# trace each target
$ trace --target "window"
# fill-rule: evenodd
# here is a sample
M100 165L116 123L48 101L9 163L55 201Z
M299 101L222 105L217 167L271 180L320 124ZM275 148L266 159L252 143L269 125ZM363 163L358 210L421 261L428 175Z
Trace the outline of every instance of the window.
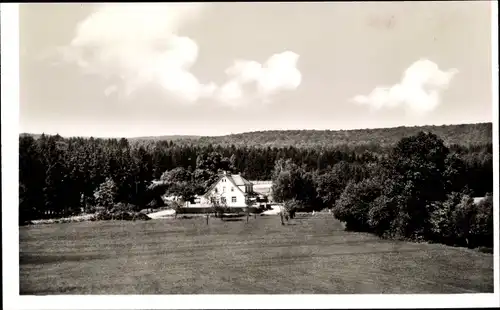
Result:
M231 187L231 191L233 192L234 191L234 187Z
M216 192L214 193L218 193L218 189L216 187L214 191Z
M236 203L237 199L238 198L234 196L231 198L232 200L231 199L232 203Z
M226 198L225 197L221 197L221 203L224 203L222 204L226 203Z
M226 187L224 186L222 190L222 192L225 192Z

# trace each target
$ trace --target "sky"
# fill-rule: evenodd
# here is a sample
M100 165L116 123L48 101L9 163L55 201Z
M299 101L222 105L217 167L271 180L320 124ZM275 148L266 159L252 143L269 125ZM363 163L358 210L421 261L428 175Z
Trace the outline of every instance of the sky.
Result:
M66 136L125 137L163 135L219 135L261 130L296 129L344 129L492 122L492 94L491 17L489 1L463 2L392 2L244 3L68 4L20 4L20 132L59 134Z

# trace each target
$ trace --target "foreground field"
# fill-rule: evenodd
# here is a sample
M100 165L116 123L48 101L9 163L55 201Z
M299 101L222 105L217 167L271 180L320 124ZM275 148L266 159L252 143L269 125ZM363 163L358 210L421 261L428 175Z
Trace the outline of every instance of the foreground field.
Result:
M223 222L212 218L208 226L203 218L168 220L153 220L145 222L86 222L20 227L20 294L155 294L240 293L246 294L311 293L452 293L493 292L493 255L433 244L419 244L381 240L373 235L343 231L342 225L329 215L316 215L294 219L289 226L281 226L277 216L250 218L249 222L235 220Z

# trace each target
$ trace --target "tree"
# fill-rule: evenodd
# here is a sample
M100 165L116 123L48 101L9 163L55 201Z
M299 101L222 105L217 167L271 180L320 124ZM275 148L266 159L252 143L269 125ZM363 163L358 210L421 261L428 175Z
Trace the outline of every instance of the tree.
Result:
M341 161L333 166L332 168L325 171L324 173L317 175L316 179L317 189L317 194L323 205L330 209L332 208L335 202L340 196L344 190L344 189L350 181L351 174L351 170L349 165L346 161Z
M211 206L211 210L213 214L214 212L215 217L219 217L222 221L224 217L224 215L228 210L227 204L226 203L222 198L220 195L211 194L208 198L210 202Z
M494 234L493 223L493 198L491 193L487 193L483 199L475 205L476 209L475 217L472 223L471 232L474 237L472 241L475 246L480 246L493 247L493 240Z
M45 210L44 205L43 188L45 181L45 173L46 169L42 160L41 153L35 140L30 136L28 136L19 138L19 220L23 223L41 217Z
M448 155L445 160L445 165L446 167L444 172L445 184L445 188L446 192L458 192L462 190L466 186L467 182L466 175L466 165L458 154L454 153Z
M220 171L231 171L231 163L229 158L225 157L219 152L211 152L208 154L199 155L196 159L196 169L208 170L213 173L217 173Z
M333 208L333 213L336 218L346 223L346 228L350 230L365 231L370 231L369 217L369 213L372 202L382 194L382 186L376 179L366 179L357 183L352 182L348 184Z
M298 166L290 159L285 160L281 159L276 161L274 169L272 178L273 182L272 188L275 201L280 202L296 198L297 194L300 190L300 171Z
M182 199L181 201L172 201L170 205L171 207L175 212L174 217L177 218L177 214L182 212L183 207L184 208L185 203Z
M151 183L147 188L147 195L149 202L150 200L149 206L154 207L160 207L164 205L164 200L163 202L162 196L166 193L168 185L164 183Z
M58 215L63 214L64 203L66 196L64 185L65 180L64 175L65 166L62 160L62 150L56 145L56 137L52 136L47 139L46 144L43 145L42 153L44 157L43 159L46 169L44 174L45 178L45 183L43 189L43 193L45 204L45 209L48 213L49 216Z
M432 209L433 210L430 215L431 232L433 233L432 240L446 244L454 244L456 241L456 234L454 222L454 213L457 205L460 204L463 193L458 192L454 192L449 194L447 200L443 202L437 201L431 203L433 204Z
M195 185L196 185L198 194L202 194L206 192L215 181L219 178L218 174L204 169L195 169L193 173L193 180Z
M166 171L162 174L160 179L165 182L168 183L176 183L191 182L192 180L192 174L186 169L182 167L178 167L171 170L167 171Z
M368 215L368 223L372 232L381 237L385 236L389 237L393 235L393 233L391 230L392 224L396 216L397 208L397 201L396 197L390 198L384 195L380 195L382 196L377 197L374 201L370 203Z
M114 205L117 194L117 188L115 183L111 178L107 178L105 182L101 184L97 190L95 191L94 196L98 205L105 207L110 208Z
M249 197L246 197L246 206L245 208L246 220L248 223L251 208L256 204L255 200Z
M433 220L444 221L446 212L435 212L447 201L449 192L462 192L463 186L471 189L470 197L482 196L493 190L493 162L490 124L432 127L423 128L438 134L450 149L449 153L439 145L440 139L434 139L426 134L422 137L407 137L405 143L398 143L399 148L392 147L394 142L421 129L417 128L402 128L348 132L289 132L259 133L207 139L166 141L84 138L68 138L44 135L35 138L24 134L19 139L19 155L20 217L30 220L53 216L66 216L95 205L93 193L108 178L114 179L117 189L115 201L138 206L148 205L152 200L161 205L160 193L150 196L149 186L151 179L159 179L165 170L171 179L164 189L188 199L193 193L202 194L216 181L220 170L241 171L247 179L276 179L275 161L289 159L295 166L288 166L280 178L283 197L280 201L296 199L302 209L313 209L333 206L350 181L356 183L367 178L380 177L384 186L384 193L370 209L369 218L377 228L392 233L398 231L403 235L412 238L419 236L428 239L437 238ZM480 211L476 205L477 216L473 218L469 240L470 244L479 244L479 236L488 234L485 223L489 217L487 209ZM391 225L387 230L381 229L390 218Z
M273 180L273 184L272 188L274 201L283 202L290 200L295 200L299 202L304 206L313 207L316 201L317 196L316 191L316 186L314 180L313 174L305 171L304 167L300 167L291 160L289 159L286 160L280 159L275 163L272 180Z
M300 206L300 205L299 201L298 201L294 199L290 200L287 200L283 205L285 213L285 217L287 220L288 216L290 219L294 219L295 217L295 215Z
M433 202L445 200L447 195L446 179L443 173L446 169L446 161L449 151L441 139L431 133L420 132L416 135L401 139L393 149L384 165L388 171L391 180L385 180L384 193L387 197L396 199L397 215L392 224L394 232L403 237L415 239L422 238L428 239L432 236L431 225L429 219L432 212Z
M471 246L470 239L475 220L477 210L476 210L473 199L467 195L463 195L460 202L453 212L452 216L453 220L452 220L455 230L455 234L457 238L458 243L464 245Z

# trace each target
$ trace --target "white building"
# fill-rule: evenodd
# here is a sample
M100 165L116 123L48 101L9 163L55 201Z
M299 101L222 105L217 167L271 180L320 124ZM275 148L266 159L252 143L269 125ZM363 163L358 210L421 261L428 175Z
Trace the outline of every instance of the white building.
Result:
M253 184L238 174L232 174L224 172L220 177L201 198L200 202L202 206L207 206L211 205L211 201L216 201L225 204L229 207L248 207L247 200L256 200L256 194L253 189Z

